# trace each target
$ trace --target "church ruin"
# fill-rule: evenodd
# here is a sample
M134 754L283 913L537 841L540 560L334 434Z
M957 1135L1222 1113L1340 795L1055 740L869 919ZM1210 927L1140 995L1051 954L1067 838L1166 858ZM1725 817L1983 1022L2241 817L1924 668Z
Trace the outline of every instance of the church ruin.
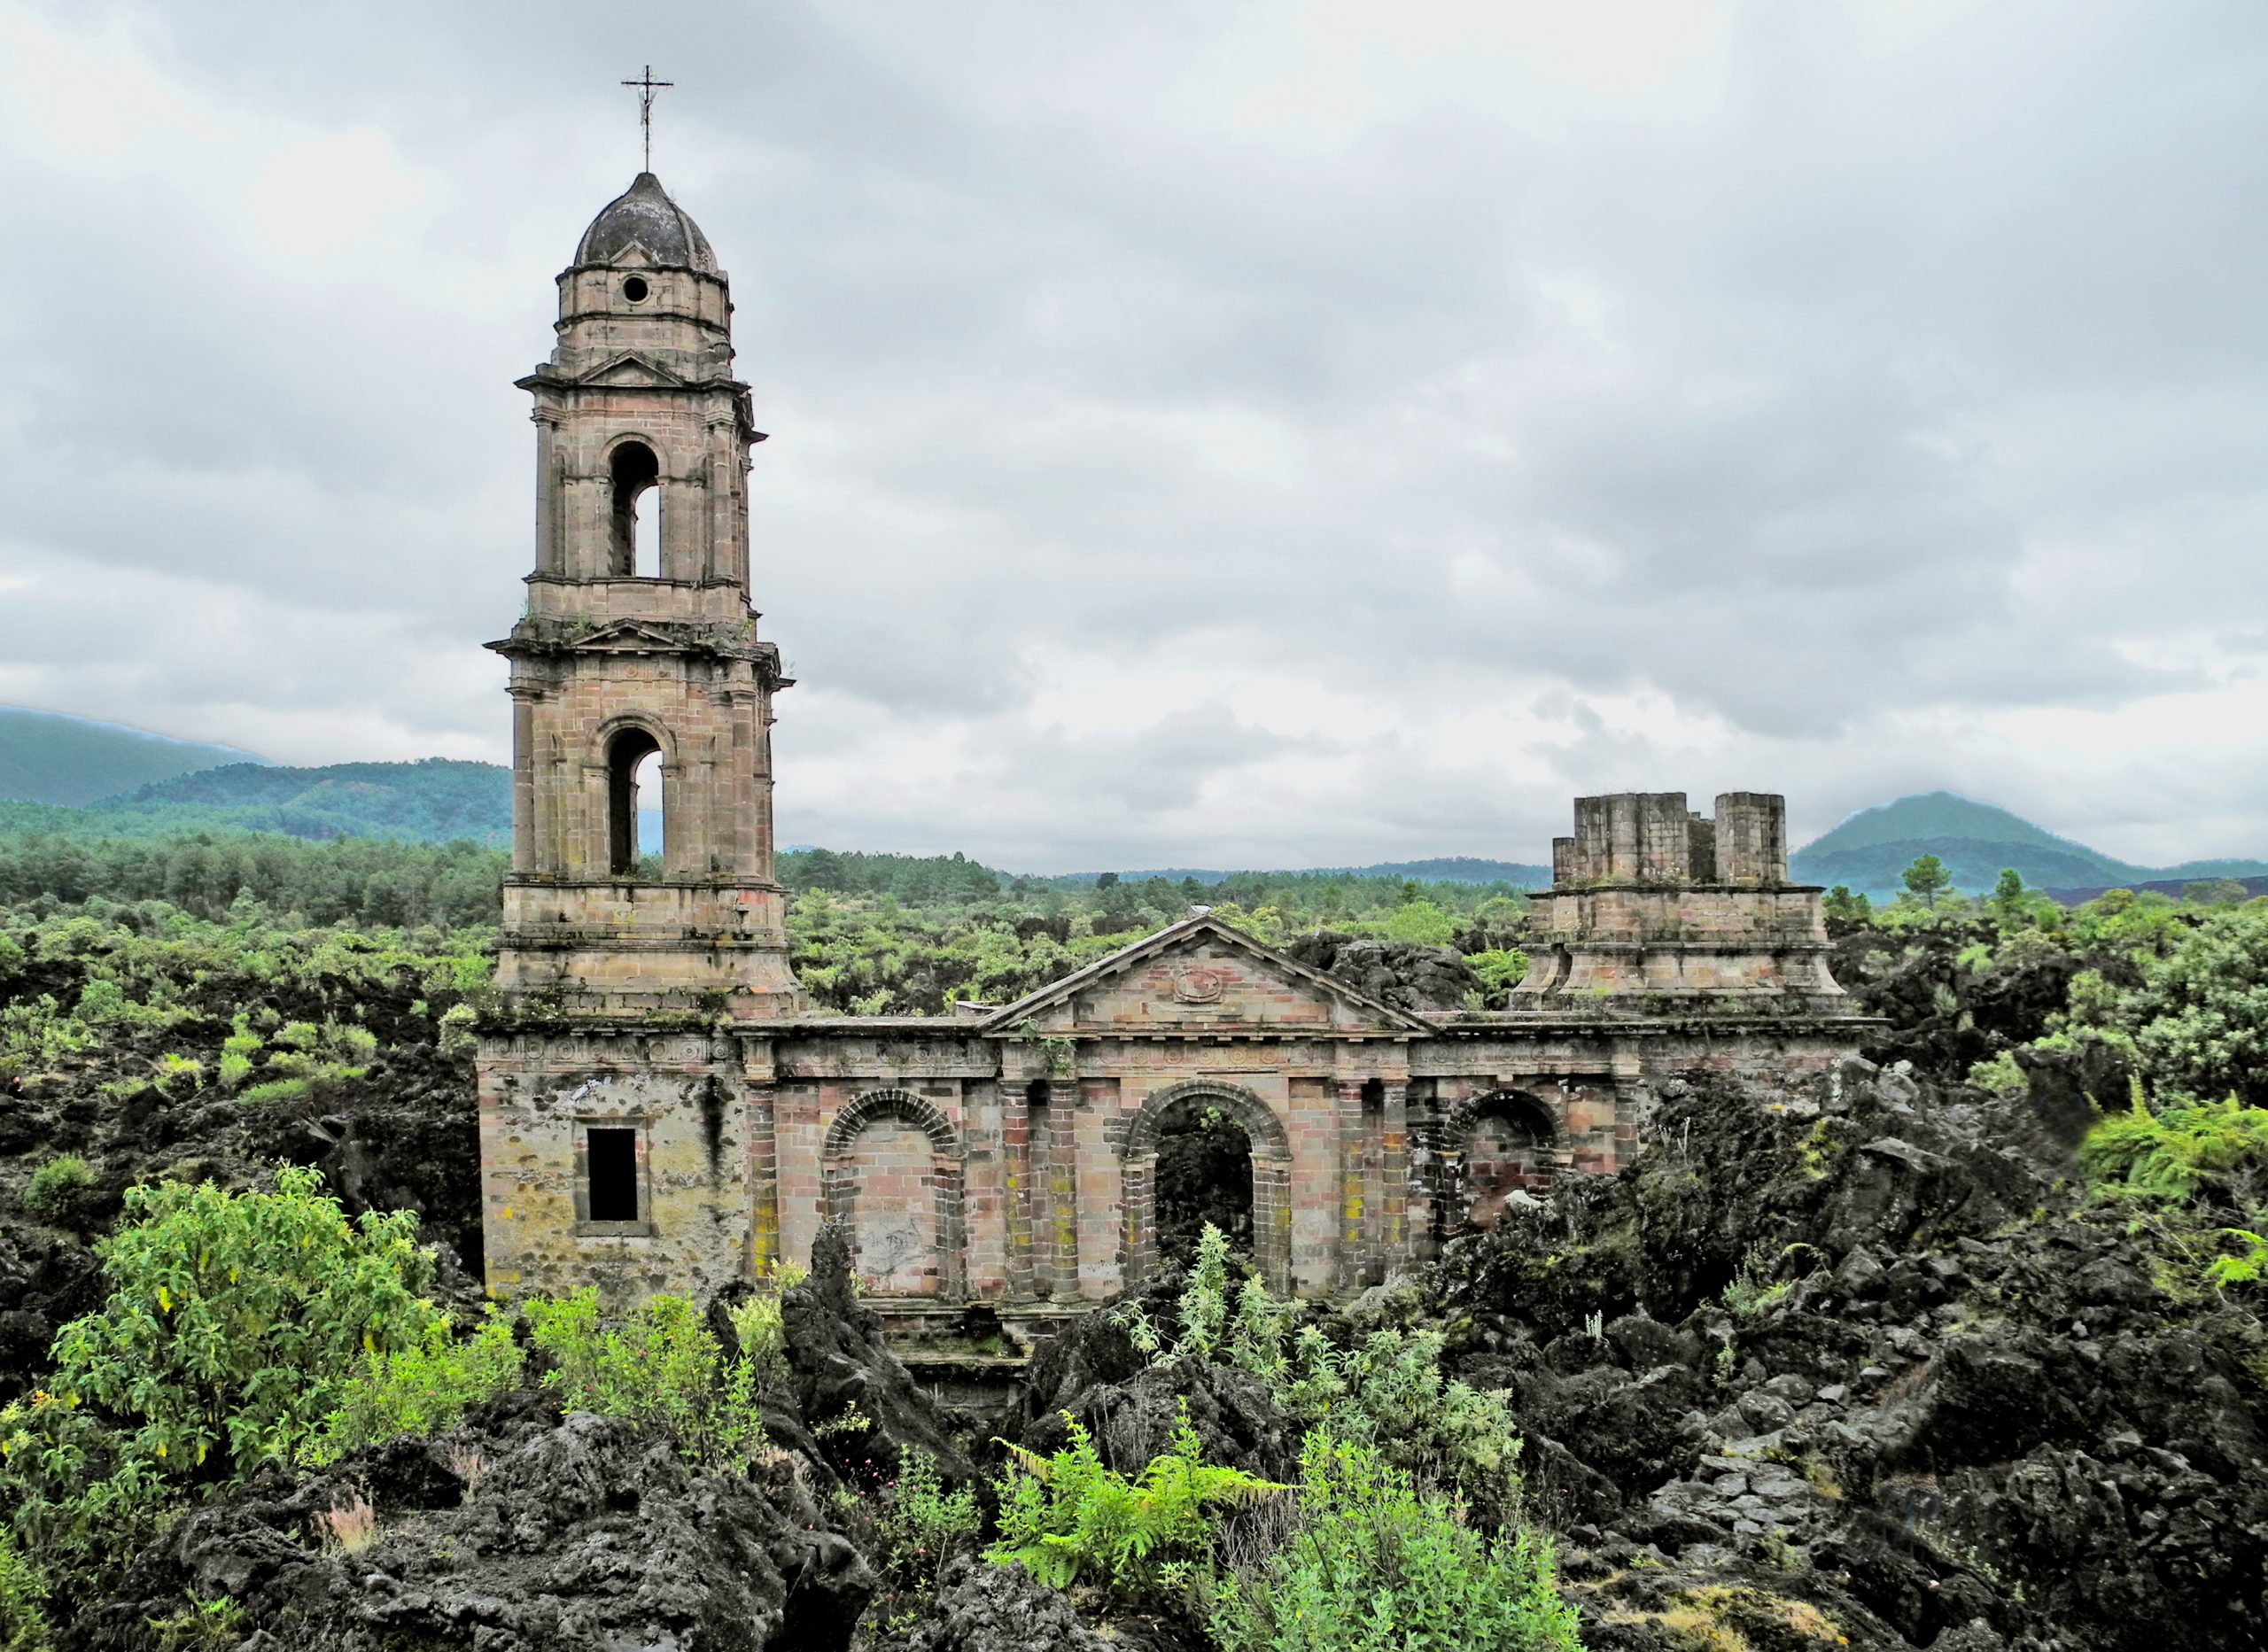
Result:
M1534 897L1531 970L1507 1012L1411 1012L1379 1001L1200 912L1007 1006L943 1018L815 1014L791 973L773 838L771 726L787 678L750 603L748 483L756 430L749 385L734 376L727 280L704 236L648 172L593 221L561 276L555 353L526 379L538 433L534 563L524 616L503 641L513 709L514 837L499 961L501 1004L481 1028L478 1066L487 1284L498 1295L595 1283L617 1304L661 1290L705 1294L808 1250L826 1220L848 1222L871 1297L902 1330L946 1324L977 1302L1029 1330L1141 1283L1157 1268L1159 1136L1194 1107L1249 1143L1252 1251L1272 1286L1308 1295L1351 1291L1427 1254L1466 1222L1488 1222L1511 1191L1568 1173L1612 1171L1635 1149L1657 1084L1679 1074L1818 1069L1854 1047L1861 1027L1828 973L1818 889L1788 883L1782 799L1731 793L1705 818L1675 793L1578 799L1574 835L1554 843L1554 888ZM640 864L636 818L656 768L664 843L658 872Z

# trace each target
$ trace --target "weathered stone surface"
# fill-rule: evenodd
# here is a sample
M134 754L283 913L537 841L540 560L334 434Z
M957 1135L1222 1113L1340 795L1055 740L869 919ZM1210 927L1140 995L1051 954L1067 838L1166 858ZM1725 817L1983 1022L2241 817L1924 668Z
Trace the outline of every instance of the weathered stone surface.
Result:
M231 1598L253 1628L247 1648L299 1652L389 1652L402 1646L479 1646L485 1652L759 1652L765 1648L844 1648L875 1578L857 1548L832 1532L801 1483L784 1470L760 1482L692 1474L662 1442L621 1422L586 1415L549 1419L523 1408L464 1429L457 1436L344 1462L336 1473L292 1484L273 1477L222 1504L190 1512L136 1561L117 1601L94 1609L76 1628L80 1645L104 1652L146 1648L148 1619L173 1616L187 1596ZM377 1540L352 1554L327 1553L316 1541L320 1515L367 1492L376 1509ZM480 1454L485 1472L470 1483L450 1461L449 1451Z

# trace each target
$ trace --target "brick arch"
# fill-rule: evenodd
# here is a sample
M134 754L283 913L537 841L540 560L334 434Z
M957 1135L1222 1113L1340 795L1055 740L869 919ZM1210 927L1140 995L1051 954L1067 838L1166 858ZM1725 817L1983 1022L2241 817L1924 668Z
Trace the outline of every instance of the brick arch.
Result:
M651 736L659 747L665 765L673 766L679 762L676 736L667 722L646 710L617 712L602 720L593 729L586 743L586 764L603 767L615 737L626 729L638 728Z
M1288 1133L1281 1119L1260 1096L1244 1086L1215 1080L1188 1080L1168 1085L1148 1095L1127 1124L1118 1148L1122 1158L1122 1271L1124 1289L1138 1290L1157 1268L1155 1178L1160 1125L1164 1113L1180 1102L1200 1098L1218 1105L1244 1128L1251 1148L1254 1259L1265 1284L1279 1295L1291 1293L1292 1155Z
M927 1136L932 1155L927 1183L935 1218L938 1295L955 1299L965 1294L965 1241L962 1203L965 1155L959 1132L933 1104L906 1090L891 1088L866 1092L840 1110L827 1129L822 1151L822 1193L826 1216L850 1226L856 1245L856 1207L860 1182L852 1150L866 1127L885 1118L914 1124Z
M1530 1090L1502 1086L1459 1099L1442 1117L1436 1129L1435 1157L1440 1179L1436 1206L1441 1228L1451 1230L1476 1219L1476 1202L1485 1196L1495 1199L1500 1209L1503 1189L1477 1186L1473 1148L1480 1128L1493 1118L1525 1129L1533 1152L1531 1168L1511 1173L1512 1184L1550 1177L1565 1160L1565 1132L1558 1113L1548 1102ZM1494 1167L1497 1179L1505 1175L1501 1167ZM1492 1222L1495 1210L1485 1213Z
M628 444L634 443L645 448L654 456L661 477L666 478L672 475L670 446L656 436L641 429L621 429L606 438L598 454L602 476L610 473L615 452Z

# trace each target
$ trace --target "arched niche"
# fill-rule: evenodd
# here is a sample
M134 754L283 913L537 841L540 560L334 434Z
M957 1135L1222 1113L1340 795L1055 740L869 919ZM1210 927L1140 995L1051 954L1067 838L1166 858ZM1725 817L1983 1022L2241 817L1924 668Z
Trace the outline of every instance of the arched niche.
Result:
M1493 1226L1513 1193L1534 1191L1549 1186L1561 1157L1564 1133L1554 1110L1538 1096L1524 1090L1499 1088L1464 1098L1449 1110L1440 1130L1444 1187L1450 1203L1449 1226Z
M827 1219L847 1224L857 1266L874 1295L959 1297L964 1294L963 1157L960 1139L950 1121L930 1103L904 1090L883 1089L864 1094L841 1110L828 1128L822 1151L822 1195Z

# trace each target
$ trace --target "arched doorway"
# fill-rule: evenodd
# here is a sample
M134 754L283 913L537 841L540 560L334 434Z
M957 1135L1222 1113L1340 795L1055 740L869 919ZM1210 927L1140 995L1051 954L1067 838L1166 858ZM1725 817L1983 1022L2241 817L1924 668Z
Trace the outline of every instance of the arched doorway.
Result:
M641 442L631 439L615 447L609 462L611 497L610 572L617 576L657 578L661 576L662 495L659 463L653 451Z
M1147 1097L1131 1120L1122 1144L1122 1287L1138 1290L1161 1266L1158 1196L1161 1130L1193 1108L1208 1138L1232 1130L1245 1136L1249 1166L1251 1255L1269 1289L1287 1295L1291 1290L1291 1153L1288 1135L1280 1119L1259 1096L1239 1084L1200 1079L1167 1086Z
M1157 1249L1161 1262L1185 1267L1192 1260L1202 1229L1209 1223L1226 1235L1233 1250L1248 1257L1254 1253L1254 1191L1252 1142L1244 1123L1201 1092L1182 1095L1161 1108L1157 1127L1158 1158L1153 1179Z

